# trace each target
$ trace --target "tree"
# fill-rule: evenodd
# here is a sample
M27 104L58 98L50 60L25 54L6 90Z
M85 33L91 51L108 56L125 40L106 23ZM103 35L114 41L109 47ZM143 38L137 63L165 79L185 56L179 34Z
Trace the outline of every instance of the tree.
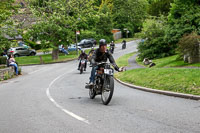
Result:
M13 6L14 0L1 0L0 5L0 51L5 48L9 48L10 44L10 42L6 37L5 39L5 34L9 35L10 36L14 36L13 31L14 28L12 19L9 18L12 16L15 12L16 14L16 8L17 7Z
M127 28L132 34L135 32L139 31L142 26L142 23L143 21L146 17L147 10L147 6L148 4L146 0L114 0L113 3L113 8L112 13L113 15L114 27L117 28L121 29L123 31L124 28Z
M168 25L169 23L166 33L166 39L170 45L176 45L177 44L179 40L184 34L194 32L192 31L196 31L198 35L199 34L200 34L200 13L200 5L199 0L174 0L174 4L173 2L172 7L170 10L170 12L168 18Z
M96 25L96 30L97 34L101 35L103 37L109 42L112 40L113 40L111 30L113 29L113 25L111 13L112 7L112 2L110 2L107 0L103 1L105 0L103 0L100 6L98 14L99 17Z
M94 0L94 5L98 7L101 5L102 0Z
M152 16L158 16L163 15L167 16L169 11L170 11L171 3L173 3L174 0L149 0L148 13Z
M37 5L33 4L31 8L33 9L33 13L38 17L38 22L29 30L28 35L29 33L28 38L31 39L35 41L39 40L43 43L40 45L44 46L53 47L52 58L54 60L58 59L58 45L62 44L64 45L68 45L75 40L75 31L81 27L79 27L81 23L81 22L86 23L88 17L93 15L93 2L91 1L79 0L70 0L66 1L60 0L44 0L46 1L42 1L43 5Z
M3 26L5 21L11 16L13 12L12 11L14 8L12 4L13 4L14 0L1 0L0 5L0 27L2 27Z

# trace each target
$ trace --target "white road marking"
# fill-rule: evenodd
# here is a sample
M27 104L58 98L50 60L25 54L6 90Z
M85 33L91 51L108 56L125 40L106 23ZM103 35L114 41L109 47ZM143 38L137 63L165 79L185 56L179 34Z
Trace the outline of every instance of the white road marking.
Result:
M63 74L54 79L49 85L49 86L46 91L46 94L49 99L56 107L60 109L67 114L76 119L85 123L90 124L88 120L75 114L74 113L69 111L57 103L52 97L49 90L50 90L50 88L54 83L54 82L66 74L66 73Z

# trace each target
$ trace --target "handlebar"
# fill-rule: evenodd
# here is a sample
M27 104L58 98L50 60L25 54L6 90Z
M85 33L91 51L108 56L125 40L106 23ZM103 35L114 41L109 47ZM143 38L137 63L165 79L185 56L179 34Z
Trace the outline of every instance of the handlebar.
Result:
M98 63L97 61L97 65L106 64L112 65L113 67L113 64L112 63L104 62L100 62Z
M101 65L102 64L106 64L114 66L113 67L115 66L111 63L105 62L96 62L95 66ZM93 65L90 65L90 67L93 67Z

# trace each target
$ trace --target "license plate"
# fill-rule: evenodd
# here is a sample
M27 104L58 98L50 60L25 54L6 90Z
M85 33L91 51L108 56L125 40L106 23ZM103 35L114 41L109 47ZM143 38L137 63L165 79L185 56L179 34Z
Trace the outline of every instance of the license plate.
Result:
M85 62L85 60L81 60L81 63L84 64Z
M111 69L104 69L104 73L109 75L113 75L113 70Z

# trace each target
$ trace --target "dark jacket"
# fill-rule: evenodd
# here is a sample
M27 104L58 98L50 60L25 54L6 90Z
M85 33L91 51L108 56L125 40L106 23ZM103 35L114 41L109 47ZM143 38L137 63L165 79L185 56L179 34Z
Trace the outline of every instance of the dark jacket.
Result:
M107 51L104 53L100 52L100 51L99 47L98 49L96 49L92 57L92 62L91 60L92 64L95 64L97 62L107 62L107 59L109 59L110 63L113 64L114 67L116 71L119 71L119 67L117 66L113 57L109 50L105 50Z
M81 55L77 58L80 59L87 59L87 57L88 57L86 53L84 53L80 54Z
M116 44L112 43L111 42L110 47L114 48L116 46L114 45Z

